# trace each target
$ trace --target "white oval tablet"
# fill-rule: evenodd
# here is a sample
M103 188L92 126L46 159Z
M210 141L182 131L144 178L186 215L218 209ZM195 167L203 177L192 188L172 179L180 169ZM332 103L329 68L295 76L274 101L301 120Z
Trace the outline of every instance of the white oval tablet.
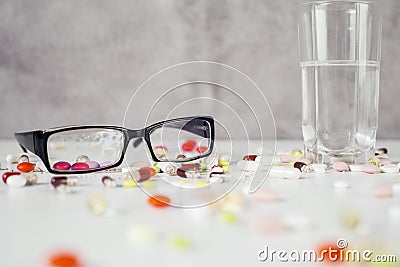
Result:
M301 172L299 169L291 167L292 166L274 166L270 168L270 172L269 174L273 177L277 177L291 179L297 179L301 178Z
M26 185L27 181L25 177L21 175L11 175L13 176L9 176L6 182L7 182L7 185L11 187L22 187Z
M362 165L356 164L352 164L349 166L351 171L354 172L361 172L362 170Z
M390 164L382 166L381 165L381 170L385 173L395 173L399 172L399 167L395 164Z

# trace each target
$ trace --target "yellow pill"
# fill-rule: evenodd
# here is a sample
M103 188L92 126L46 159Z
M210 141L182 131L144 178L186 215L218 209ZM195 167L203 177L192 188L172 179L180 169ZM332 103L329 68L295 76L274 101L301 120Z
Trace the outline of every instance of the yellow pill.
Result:
M188 183L188 180L186 179L181 179L179 181L182 183L186 183L184 184Z
M173 236L169 238L169 243L172 248L180 250L184 250L189 248L190 244L190 242L186 237L182 236Z
M147 180L142 183L141 184L144 188L148 189L152 189L156 187L156 183L155 181Z
M358 215L355 211L349 210L347 210L343 212L341 216L341 222L343 226L344 227L350 230L353 230L359 225L360 219Z
M225 160L218 160L218 165L223 166L228 166L229 165L229 161Z
M368 162L372 164L378 166L376 167L381 167L381 162L379 158L375 157L371 158Z
M295 149L291 151L290 155L295 158L297 159L302 158L303 158L303 152L299 149Z
M122 185L124 186L122 187L129 188L137 187L137 184L135 180L131 179L127 178L129 179L126 179L124 180Z

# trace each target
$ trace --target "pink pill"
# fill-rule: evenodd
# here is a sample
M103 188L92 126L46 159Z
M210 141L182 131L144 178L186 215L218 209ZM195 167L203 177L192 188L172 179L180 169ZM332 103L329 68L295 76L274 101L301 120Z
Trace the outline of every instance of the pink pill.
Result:
M380 162L382 166L391 164L392 163L390 159L384 158L379 158L380 160Z
M378 198L383 198L392 197L393 193L392 188L391 186L385 186L379 185L381 186L375 186L372 190L373 195Z
M109 161L105 161L100 163L100 167L106 167L114 164L112 163L114 162Z
M71 170L85 170L89 169L89 165L83 162L78 162L74 163L71 167Z
M261 189L254 193L253 195L254 199L261 202L274 202L279 200L279 198L278 194L270 190L266 189Z
M289 230L287 225L279 218L269 217L265 218L261 218L257 220L252 222L251 227L257 231L258 232L262 234L268 235L280 233Z
M367 173L372 174L379 173L381 171L379 167L373 164L369 163L365 164L361 166L361 171Z
M347 163L343 162L342 162L338 161L340 162L335 162L332 166L332 168L339 172L349 171L349 165Z
M60 162L56 162L53 166L53 169L60 170L69 170L71 168L71 164L69 162L63 161L58 161Z
M284 154L280 155L281 164L282 163L289 163L295 161L294 157L290 155L286 154Z
M88 161L84 162L89 166L90 169L99 168L100 166L101 165L97 162L95 161Z

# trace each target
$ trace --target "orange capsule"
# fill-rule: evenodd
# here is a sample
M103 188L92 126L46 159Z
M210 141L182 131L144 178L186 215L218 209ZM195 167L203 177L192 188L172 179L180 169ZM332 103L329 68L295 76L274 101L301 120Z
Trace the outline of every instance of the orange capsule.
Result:
M151 167L143 167L138 170L138 171L140 175L140 178L139 182L142 182L147 180L153 176L157 173L155 169Z
M68 252L58 252L60 253L56 253L50 256L49 261L49 266L54 267L81 267L82 265L79 260L77 256L75 254Z
M152 206L158 208L164 208L170 205L170 198L164 195L157 195L153 196L150 196L148 199L148 203Z
M27 162L22 162L17 165L17 169L22 172L26 172L24 173L31 172L35 167L35 165L31 163Z
M340 264L342 259L341 260L340 254L342 253L341 250L335 242L329 243L328 241L327 243L323 243L318 246L316 250L318 254L316 255L326 264Z

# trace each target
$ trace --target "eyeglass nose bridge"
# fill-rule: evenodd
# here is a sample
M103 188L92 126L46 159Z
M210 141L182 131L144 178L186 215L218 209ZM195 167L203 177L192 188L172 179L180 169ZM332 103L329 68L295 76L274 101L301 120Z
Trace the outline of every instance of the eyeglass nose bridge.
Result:
M128 135L129 141L133 139L140 138L146 137L145 136L145 134L146 130L144 129L137 130L127 129L128 131Z

